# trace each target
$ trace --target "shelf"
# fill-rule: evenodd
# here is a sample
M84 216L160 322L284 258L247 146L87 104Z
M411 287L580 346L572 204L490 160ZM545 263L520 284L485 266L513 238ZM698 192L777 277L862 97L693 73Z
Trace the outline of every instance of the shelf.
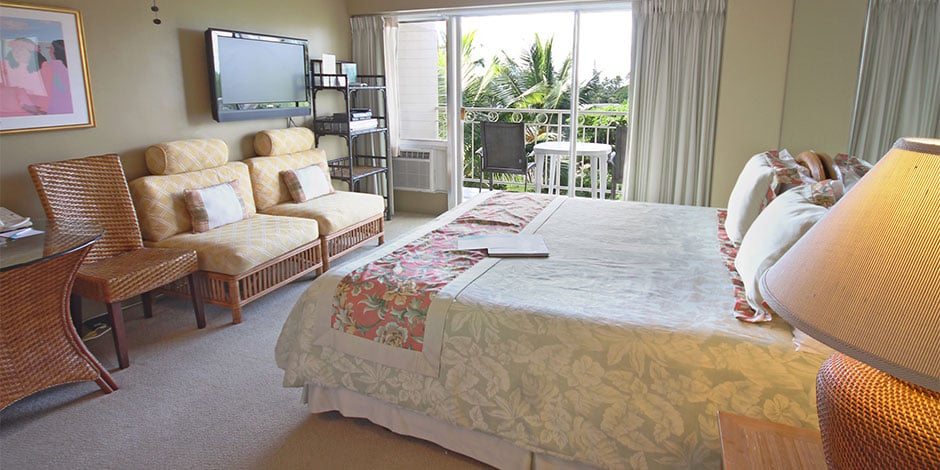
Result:
M353 165L352 170L354 179L358 180L370 176L387 172L387 168L383 167ZM331 166L331 176L334 178L346 181L350 179L348 166Z
M392 162L387 156L390 152L387 116L388 109L385 76L381 75L359 75L354 78L356 84L352 84L346 74L326 74L320 73L322 62L314 59L311 63L312 78L311 82L314 123L315 141L318 146L322 136L333 136L342 137L346 140L347 156L333 158L329 162L331 177L347 182L351 191L360 191L360 181L366 177L384 175L384 186L379 184L371 188L383 192L386 204L386 220L391 218L394 206L390 166ZM318 113L317 102L318 91L337 91L343 94L345 105L345 112L335 113ZM368 99L365 109L369 110L377 127L349 130L349 123L355 109L355 102ZM365 135L381 135L382 139L375 139L382 144L382 150L374 150L385 155L356 155L354 141L356 137ZM357 92L377 92L377 94L361 93Z

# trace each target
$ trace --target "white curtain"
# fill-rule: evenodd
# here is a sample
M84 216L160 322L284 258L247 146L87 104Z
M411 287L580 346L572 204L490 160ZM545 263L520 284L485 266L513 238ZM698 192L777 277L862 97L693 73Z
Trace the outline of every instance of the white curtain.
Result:
M352 59L357 65L358 74L385 75L387 104L386 114L391 155L399 155L400 129L398 117L399 113L397 52L398 46L398 23L396 18L384 18L380 16L362 16L351 18L352 47ZM368 103L372 109L376 111L382 107L376 102ZM379 145L378 139L373 139L374 145Z
M635 0L633 4L633 52L631 81L630 140L631 155L625 168L625 199L643 201L708 206L713 155L719 74L726 6L726 0Z
M848 152L860 158L874 163L884 155L898 138L907 136L920 137L940 137L940 28L940 3L936 0L870 0L866 35L863 49L860 75Z

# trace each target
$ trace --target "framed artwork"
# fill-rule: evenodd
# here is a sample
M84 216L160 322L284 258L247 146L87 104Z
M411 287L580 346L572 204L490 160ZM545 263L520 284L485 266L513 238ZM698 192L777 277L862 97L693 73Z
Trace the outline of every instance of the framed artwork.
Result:
M94 127L95 123L90 85L85 52L81 15L77 10L0 2L0 134L48 130Z

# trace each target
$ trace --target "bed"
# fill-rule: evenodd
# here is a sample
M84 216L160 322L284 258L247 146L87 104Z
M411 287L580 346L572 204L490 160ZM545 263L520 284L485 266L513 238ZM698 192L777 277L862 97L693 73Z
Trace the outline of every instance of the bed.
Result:
M426 439L499 468L719 468L718 409L802 427L816 427L814 377L826 353L794 349L792 328L777 317L760 323L741 322L732 313L736 299L718 236L722 211L706 208L496 192L481 194L414 231L358 259L333 268L314 281L297 302L283 328L276 347L277 364L285 371L284 387L301 387L310 412L340 411L344 416L365 418L399 433ZM549 258L490 258L453 249L455 237L478 232L538 233L551 251Z

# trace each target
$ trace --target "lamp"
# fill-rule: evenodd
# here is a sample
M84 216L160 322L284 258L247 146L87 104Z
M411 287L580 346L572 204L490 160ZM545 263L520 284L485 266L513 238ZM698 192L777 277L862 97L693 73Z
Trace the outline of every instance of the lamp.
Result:
M817 377L817 406L824 449L829 468L940 468L940 139L903 138L809 231L760 279L761 295L773 310L796 327L838 351L822 365Z

